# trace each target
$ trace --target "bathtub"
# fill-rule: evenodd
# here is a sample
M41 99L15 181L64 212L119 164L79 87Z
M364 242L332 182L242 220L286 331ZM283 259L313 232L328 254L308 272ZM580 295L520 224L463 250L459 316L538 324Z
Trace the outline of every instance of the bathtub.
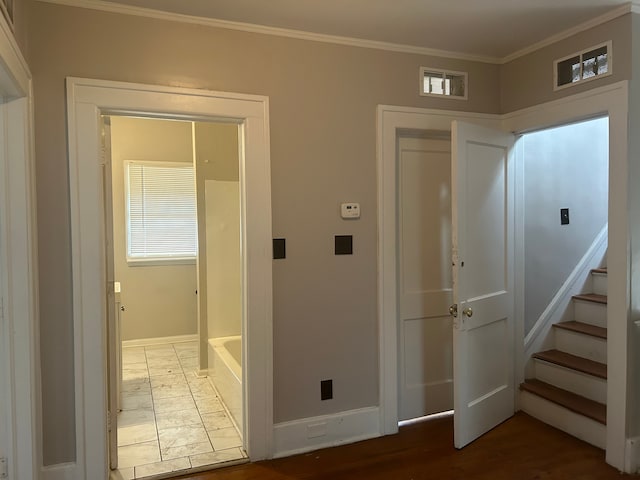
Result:
M234 420L240 432L243 432L242 405L242 380L241 353L242 349L241 336L212 338L208 340L208 363L209 375L219 393L221 398Z

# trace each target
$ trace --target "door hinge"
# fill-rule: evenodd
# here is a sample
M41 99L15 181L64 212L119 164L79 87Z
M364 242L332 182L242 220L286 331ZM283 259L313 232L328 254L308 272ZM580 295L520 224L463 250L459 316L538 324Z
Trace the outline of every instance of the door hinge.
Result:
M0 479L4 479L8 478L8 462L7 458L0 458Z
M109 411L107 411L107 431L110 432L111 432L112 427L111 424L111 412Z

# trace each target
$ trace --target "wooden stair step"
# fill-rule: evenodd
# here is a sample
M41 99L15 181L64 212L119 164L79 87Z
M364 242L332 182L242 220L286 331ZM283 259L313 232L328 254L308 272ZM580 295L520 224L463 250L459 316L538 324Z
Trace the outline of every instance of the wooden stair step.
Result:
M557 350L553 349L547 351L535 353L532 358L541 360L574 370L604 379L607 379L607 365L603 363L598 362Z
M592 273L601 274L608 274L607 267L603 267L601 268L596 268L591 270Z
M553 327L556 328L570 331L587 335L598 338L607 339L607 329L602 327L597 326L576 321L569 321L554 324Z
M607 296L598 294L588 293L590 294L584 294L574 295L572 298L579 300L602 304L607 304Z
M606 405L554 386L536 379L528 379L520 385L520 389L532 393L552 402L562 406L569 410L589 418L599 423L606 425Z

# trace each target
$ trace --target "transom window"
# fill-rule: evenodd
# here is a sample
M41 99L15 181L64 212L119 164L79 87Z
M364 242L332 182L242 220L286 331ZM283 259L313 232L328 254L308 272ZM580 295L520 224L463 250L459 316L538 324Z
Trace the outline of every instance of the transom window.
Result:
M603 44L587 49L554 62L555 83L554 87L556 90L612 74L611 47L611 41Z
M194 171L193 165L179 162L149 162L125 161L125 195L127 250L127 263L137 263L194 262L197 252L197 216Z
M447 71L425 67L421 67L420 72L420 95L425 96L443 96L453 98L467 100L467 73L461 72Z

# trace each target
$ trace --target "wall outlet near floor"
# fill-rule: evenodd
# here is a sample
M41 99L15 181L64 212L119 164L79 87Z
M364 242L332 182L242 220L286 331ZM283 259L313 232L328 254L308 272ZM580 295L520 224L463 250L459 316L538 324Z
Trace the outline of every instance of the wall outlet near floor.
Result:
M333 398L332 378L327 380L323 380L320 382L321 392L321 400L328 400Z

